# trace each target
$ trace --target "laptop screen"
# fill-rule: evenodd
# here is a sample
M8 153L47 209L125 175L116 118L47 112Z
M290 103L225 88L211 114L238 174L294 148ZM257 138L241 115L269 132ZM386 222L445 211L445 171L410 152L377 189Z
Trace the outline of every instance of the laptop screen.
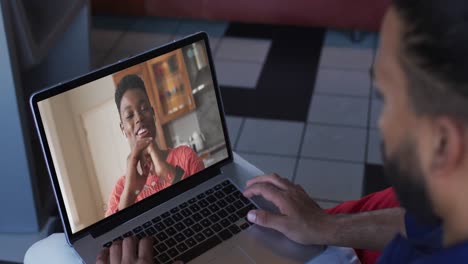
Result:
M228 157L227 142L225 138L216 94L205 43L201 40L170 52L38 102L38 107L71 229L74 233L118 212L153 195L177 182L182 181Z

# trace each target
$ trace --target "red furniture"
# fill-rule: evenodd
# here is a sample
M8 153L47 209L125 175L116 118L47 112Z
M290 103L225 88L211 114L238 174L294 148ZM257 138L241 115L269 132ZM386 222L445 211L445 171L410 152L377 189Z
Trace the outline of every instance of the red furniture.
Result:
M92 0L92 9L94 14L116 14L125 15L175 17L242 22L252 23L281 24L303 26L319 26L333 28L364 30L378 31L384 14L389 5L391 0L288 0L240 0L234 1L212 0L98 0Z

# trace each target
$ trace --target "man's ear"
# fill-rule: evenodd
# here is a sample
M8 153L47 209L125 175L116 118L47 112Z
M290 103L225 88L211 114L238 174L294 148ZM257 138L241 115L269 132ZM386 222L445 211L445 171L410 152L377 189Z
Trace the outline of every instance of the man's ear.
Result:
M452 118L442 117L435 120L435 125L433 145L433 156L431 164L432 169L442 172L445 174L456 169L460 166L464 159L465 137L466 137L463 125L458 121Z
M120 122L120 125L119 123L121 131L123 135L127 138L127 136L124 130L124 127L122 122Z

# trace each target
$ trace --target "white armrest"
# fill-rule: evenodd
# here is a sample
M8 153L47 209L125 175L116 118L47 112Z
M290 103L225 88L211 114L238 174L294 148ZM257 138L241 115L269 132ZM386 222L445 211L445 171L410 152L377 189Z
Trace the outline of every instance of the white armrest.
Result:
M37 242L30 247L26 253L24 259L24 264L38 264L42 263L55 264L79 264L83 263L81 259L77 254L73 248L67 243L64 233L55 233L44 239Z

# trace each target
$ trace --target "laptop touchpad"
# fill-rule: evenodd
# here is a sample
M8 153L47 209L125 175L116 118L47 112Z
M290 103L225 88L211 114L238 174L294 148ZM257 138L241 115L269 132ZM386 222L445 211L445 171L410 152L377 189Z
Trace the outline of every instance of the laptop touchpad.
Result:
M236 246L228 250L221 255L210 261L209 264L230 264L249 263L255 263L245 252L245 251L237 246Z

